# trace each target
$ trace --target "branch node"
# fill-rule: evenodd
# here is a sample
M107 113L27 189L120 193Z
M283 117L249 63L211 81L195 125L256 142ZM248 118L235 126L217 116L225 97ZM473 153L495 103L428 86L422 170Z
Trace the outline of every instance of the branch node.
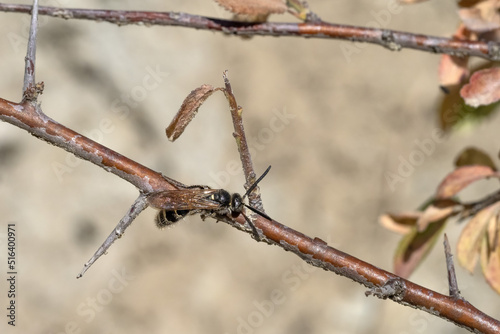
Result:
M404 281L400 278L391 278L385 282L382 286L378 287L378 286L374 287L370 290L365 292L365 295L368 296L373 295L381 299L386 299L388 298L397 302L399 302L403 300L405 296L406 290L406 285Z
M402 48L401 44L397 43L393 31L388 30L384 30L382 31L381 40L382 42L384 47L392 51L400 51Z
M500 44L496 42L491 41L489 42L488 43L488 54L490 58L491 56L491 60L495 61L499 61L500 59Z
M44 89L44 81L36 83L33 87L32 85L28 85L27 89L23 91L23 101L36 101L38 97L38 96L42 94Z

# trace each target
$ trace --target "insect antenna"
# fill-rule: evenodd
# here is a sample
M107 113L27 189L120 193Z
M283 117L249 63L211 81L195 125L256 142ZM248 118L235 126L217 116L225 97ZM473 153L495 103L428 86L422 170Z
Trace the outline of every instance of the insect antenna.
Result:
M242 198L244 199L251 191L253 191L258 184L267 174L271 168L271 166L269 166L261 176L251 185L243 196Z
M260 181L265 177L272 167L270 165L264 172L248 189L245 193L242 198L242 200L246 197L247 197L249 193L255 189ZM269 220L272 220L268 215L255 208L243 203L243 205L252 211L260 215ZM245 215L245 217L248 223L250 221L249 220ZM252 223L251 226L253 225Z
M245 208L246 207L252 211L262 216L267 219L272 221L272 219L266 214L257 209L250 206L244 203ZM246 216L245 217L246 219Z

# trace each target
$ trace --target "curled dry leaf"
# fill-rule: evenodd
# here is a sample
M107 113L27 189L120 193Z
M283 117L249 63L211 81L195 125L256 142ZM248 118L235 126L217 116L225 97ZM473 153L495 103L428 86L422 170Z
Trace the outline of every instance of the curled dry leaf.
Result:
M485 152L477 148L473 147L466 147L457 157L454 163L456 167L471 165L477 165L488 166L493 170L496 172L497 168L490 156Z
M438 187L436 195L436 199L442 199L449 198L455 195L464 188L475 181L494 176L498 178L499 174L489 166L475 165L471 166L467 166L459 167L449 174L445 178Z
M457 258L461 266L463 267L472 273L476 264L482 243L486 232L487 226L491 219L495 217L500 207L500 203L496 203L487 207L476 214L467 224L462 231L457 246Z
M175 141L184 131L186 127L195 116L199 108L208 97L212 95L214 91L219 90L210 85L202 85L202 86L192 91L186 98L182 104L178 112L170 124L166 129L167 138L171 141Z
M384 214L379 217L379 223L384 227L394 232L401 234L406 234L411 231L413 226L415 226L417 221L422 214L422 212L418 211L411 211L413 212L393 213L388 213Z
M500 68L496 67L478 71L473 74L470 79L470 82L461 89L460 94L464 99L467 104L473 107L477 107L483 105L488 105L500 100Z
M214 0L219 4L226 9L230 11L235 14L239 14L257 16L265 16L271 14L278 14L283 13L287 11L287 6L284 0Z

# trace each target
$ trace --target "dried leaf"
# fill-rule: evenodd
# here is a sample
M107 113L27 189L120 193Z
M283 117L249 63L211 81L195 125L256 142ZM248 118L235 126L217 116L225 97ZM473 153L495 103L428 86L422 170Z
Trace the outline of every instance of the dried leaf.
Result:
M171 141L175 141L184 131L186 127L196 115L199 108L207 98L211 96L216 89L210 85L202 85L202 86L192 91L186 98L183 102L178 112L170 124L166 129L167 138Z
M449 198L455 195L464 188L470 184L474 182L485 178L494 176L498 178L499 174L489 166L475 165L472 166L463 166L456 169L449 174L445 178L438 187L436 195L436 199L442 199Z
M486 0L482 1L475 1L467 3L467 6L462 6L458 12L461 19L465 26L470 30L477 32L484 32L500 28L500 15L498 11L500 4L499 0Z
M428 206L420 217L417 222L417 228L419 232L423 232L427 228L429 224L434 223L438 221L445 220L449 217L455 213L454 209L457 203L453 201L441 201L440 205L434 204Z
M384 214L379 217L379 223L384 227L394 232L402 234L406 234L410 232L412 228L416 223L418 219L422 214L422 212L409 212L399 213L395 214L391 213Z
M400 242L396 251L394 259L394 266L395 274L404 278L408 278L418 265L423 261L435 244L445 225L446 220L442 220L432 224L430 224L425 231L418 232L417 227L413 227L411 232L404 236Z
M484 238L488 222L497 213L500 208L500 203L496 203L487 207L476 214L467 224L462 231L457 246L457 258L461 266L463 267L472 273L477 262L478 257L483 238Z
M496 292L500 294L500 247L497 247L490 255L488 260L487 265L483 270L484 275L488 283Z
M260 16L265 16L271 14L278 14L286 12L287 8L286 4L284 0L214 0L219 4L226 9L230 11L235 14L251 15Z
M455 161L455 166L458 167L469 165L478 165L487 166L496 171L497 169L493 161L489 155L483 151L477 148L473 147L468 147L461 152L458 156Z
M475 107L491 104L500 100L500 67L495 67L478 71L473 74L470 79L470 82L460 90L460 94L468 105Z
M441 58L438 70L439 82L442 88L444 88L449 91L453 86L460 86L465 82L468 77L470 72L468 66L469 57L458 57L445 54L441 56ZM453 35L453 40L472 40L474 37L472 33L461 23Z
M438 110L441 123L441 128L446 131L448 131L458 126L461 126L469 124L475 124L480 122L500 109L498 106L500 102L476 108L474 108L466 104L460 94L460 86L452 86L447 88L448 93L444 97Z
M482 270L486 280L491 287L498 293L500 293L500 244L498 241L498 217L493 217L490 221L488 228L488 237L482 239L481 252L481 264Z

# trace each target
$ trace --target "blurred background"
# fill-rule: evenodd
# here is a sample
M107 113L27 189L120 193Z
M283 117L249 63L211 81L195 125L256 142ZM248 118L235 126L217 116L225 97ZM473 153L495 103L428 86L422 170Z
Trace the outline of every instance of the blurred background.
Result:
M41 101L44 112L55 120L144 165L186 184L203 184L243 193L244 174L233 165L239 162L227 103L220 92L209 99L178 141L170 143L164 131L188 93L202 84L223 85L222 72L227 69L238 102L244 109L244 121L257 173L272 165L271 172L260 185L267 213L278 221L312 237L319 237L341 250L392 272L392 258L400 236L381 228L377 220L380 213L415 209L433 193L438 183L453 167L453 159L465 146L474 145L495 156L498 151L498 114L475 126L463 127L437 142L432 137L439 125L436 109L443 96L437 82L438 55L407 50L391 52L378 46L317 39L257 37L246 40L212 32L173 27L118 26L105 23L41 17L37 51L36 80L46 82ZM17 327L6 326L5 315L0 323L1 333L280 333L465 333L464 329L430 315L387 301L365 296L365 288L344 278L306 265L295 255L259 242L223 223L191 216L168 230L159 231L154 224L155 209L147 209L99 261L79 281L75 277L133 203L138 194L136 189L116 176L37 139L10 124L0 123L0 216L1 272L6 275L6 224L16 223L18 248ZM390 12L393 1L344 1L309 0L310 7L327 22L370 26L449 37L458 25L455 1L434 1L398 8L398 13ZM0 13L0 97L20 102L29 15ZM60 1L41 1L41 5L103 9L174 11L225 18L232 16L210 0L130 1ZM465 298L492 317L500 318L500 297L491 290L477 270L475 277L457 267L458 282ZM441 238L425 263L411 276L412 281L442 293L449 292ZM387 172L397 173L402 161L409 158L423 140L435 143L432 152L399 183L387 182ZM463 225L452 223L445 229L454 248ZM297 22L288 15L271 16L271 20ZM487 194L480 186L470 193L477 199ZM1 278L0 295L6 296L6 279Z

